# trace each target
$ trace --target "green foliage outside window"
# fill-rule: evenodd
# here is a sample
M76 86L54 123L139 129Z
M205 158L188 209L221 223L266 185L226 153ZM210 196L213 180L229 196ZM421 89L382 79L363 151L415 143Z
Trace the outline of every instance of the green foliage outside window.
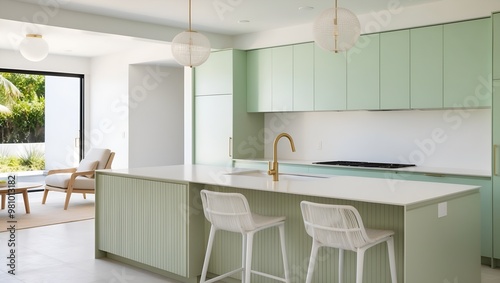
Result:
M45 158L44 153L36 149L26 148L24 153L19 156L10 156L0 153L0 173L5 173L26 171L45 170Z
M45 135L44 131L45 121L45 76L15 73L0 73L0 144L7 143L37 143L44 142ZM34 149L26 148L24 153L19 156L10 156L0 152L0 172L15 172L22 171L41 170L45 169L45 162L44 153Z
M41 75L35 75L12 73L0 73L0 105L9 110L0 111L0 143L21 143L44 142L45 110L45 77Z

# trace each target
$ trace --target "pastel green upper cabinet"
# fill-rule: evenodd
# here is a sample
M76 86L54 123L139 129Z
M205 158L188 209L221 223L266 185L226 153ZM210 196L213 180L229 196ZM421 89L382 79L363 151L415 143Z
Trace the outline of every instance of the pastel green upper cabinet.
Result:
M410 67L411 83L410 94L411 100L410 104L412 109L422 109L443 108L443 25L429 27L410 29L411 56Z
M400 31L380 33L380 109L409 109L410 105L410 34L409 30L404 30Z
M248 112L278 112L301 111L310 111L314 109L314 49L312 43L294 45L277 47L248 51L247 54L247 88Z
M272 82L272 111L292 111L293 109L293 46L285 46L279 47L272 48L272 76L271 74Z
M228 52L221 51L217 52L212 52L208 60L203 64L193 69L195 70L194 90L196 95L219 94L227 94L232 93L232 65L227 62L232 62L232 53Z
M496 79L500 79L500 13L496 13L492 15L493 23L493 78Z
M269 49L264 49L252 50L247 52L247 112L270 112L272 108L272 51L269 47Z
M444 107L472 107L491 106L491 95L484 95L484 92L478 92L485 82L489 82L491 77L492 63L492 47L491 18L468 21L444 25Z
M293 111L310 111L314 110L314 43L301 44L293 45Z
M380 108L380 97L379 93L380 87L380 41L379 34L368 35L360 36L356 45L347 52L347 109L352 110L375 110Z
M314 51L314 110L346 110L347 106L347 86L346 53L333 53L325 50L316 45L315 44Z

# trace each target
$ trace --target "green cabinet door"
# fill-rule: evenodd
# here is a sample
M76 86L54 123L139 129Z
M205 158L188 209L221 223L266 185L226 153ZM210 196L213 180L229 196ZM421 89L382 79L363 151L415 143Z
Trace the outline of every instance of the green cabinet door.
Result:
M260 49L258 50L252 50L247 52L247 112L270 112L272 109L272 49Z
M491 95L485 95L477 90L486 82L489 82L491 77L492 63L492 50L491 19L487 18L444 25L444 107L478 107L491 106Z
M410 41L409 30L403 30L401 31L381 33L380 36L380 109L410 109Z
M493 131L492 135L493 139L492 159L493 163L492 165L493 185L493 234L494 244L493 242L494 249L493 254L495 258L500 259L500 84L494 87L493 93L493 97L492 118L493 118L492 125ZM494 81L496 82L500 82L500 81Z
M285 111L293 111L293 46L283 46L272 48L272 70L271 74L272 84L272 111L280 112Z
M411 55L410 67L411 82L411 89L410 93L412 109L430 109L443 107L443 25L429 27L410 29Z
M320 111L327 110L347 110L347 81L346 58L345 53L335 53L324 50L316 45L315 44L314 51L314 110Z
M500 79L500 13L496 13L492 15L493 25L493 79Z
M224 51L210 53L209 59L203 64L198 67L194 68L195 77L194 84L195 95L201 95L224 94L232 93L233 84L232 83L232 53Z
M305 44L301 44L293 45L293 111L310 111L314 110L314 43L307 43Z
M380 108L380 76L379 59L380 57L379 34L361 36L355 46L347 52L347 110L374 110Z

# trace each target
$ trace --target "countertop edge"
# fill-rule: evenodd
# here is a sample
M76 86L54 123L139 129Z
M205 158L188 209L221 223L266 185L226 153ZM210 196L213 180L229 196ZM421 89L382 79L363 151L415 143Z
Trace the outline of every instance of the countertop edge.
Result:
M255 171L255 169L227 168L215 166L197 165L174 165L170 166L147 167L139 168L98 170L96 174L112 175L150 180L163 181L188 184L192 183L270 192L330 198L408 207L431 201L436 199L451 198L455 195L468 192L479 191L480 186L400 180L387 181L379 178L344 176L332 176L328 178L305 182L303 181L284 180L276 182L269 178L258 178L241 175L227 174L238 171Z

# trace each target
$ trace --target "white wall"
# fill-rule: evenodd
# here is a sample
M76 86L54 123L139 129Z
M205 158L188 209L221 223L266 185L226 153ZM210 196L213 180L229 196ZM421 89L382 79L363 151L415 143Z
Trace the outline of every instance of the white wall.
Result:
M184 160L184 92L183 88L184 72L182 67L175 68L156 65L131 65L129 76L129 168L166 165L183 164Z
M91 71L92 75L90 85L91 96L89 98L89 103L90 121L87 128L86 137L87 143L94 147L104 147L112 149L116 153L112 168L116 169L123 168L128 168L129 164L129 70L129 66L133 64L152 63L152 62L165 60L169 53L169 48L164 44L160 44L152 43L150 49L134 50L128 51L106 56L96 57L91 60Z
M289 132L295 141L296 153L291 152L287 139L279 141L279 159L322 161L331 160L349 160L383 162L414 163L418 165L431 167L482 170L490 171L491 125L491 109L461 110L389 111L310 112L296 113L266 113L265 130L266 135L261 136L261 141L265 143L265 156L272 159L272 143L275 136L281 132Z
M93 147L108 148L115 152L115 156L112 167L115 168L126 168L128 164L128 65L122 56L113 56L101 57L92 59L91 70L92 73L90 90L91 94L87 99L89 103L89 114L90 121L86 124L85 138L86 144L89 148Z

